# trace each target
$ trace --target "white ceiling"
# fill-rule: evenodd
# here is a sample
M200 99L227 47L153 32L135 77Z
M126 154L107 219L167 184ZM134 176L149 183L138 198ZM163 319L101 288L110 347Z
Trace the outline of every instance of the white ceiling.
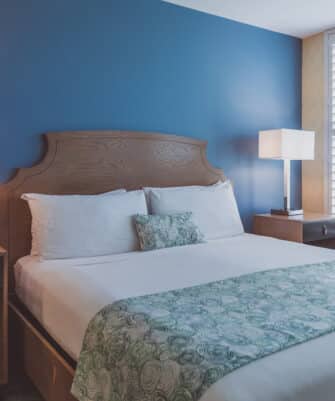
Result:
M167 2L209 13L252 25L302 38L335 27L335 0L162 0Z

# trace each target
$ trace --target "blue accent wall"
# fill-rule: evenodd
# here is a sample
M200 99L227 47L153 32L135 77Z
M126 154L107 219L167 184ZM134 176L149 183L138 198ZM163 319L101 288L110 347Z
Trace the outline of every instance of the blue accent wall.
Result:
M242 218L249 229L252 214L282 205L282 165L280 161L259 160L257 156L257 134L260 129L280 128L299 128L301 123L301 40L155 0L0 0L0 180L4 181L10 177L15 167L29 166L38 161L44 151L40 133L50 130L95 129L121 129L155 131L184 135L209 140L208 155L212 164L223 169L228 177L233 180ZM294 205L300 207L301 170L299 162L295 162L293 170Z

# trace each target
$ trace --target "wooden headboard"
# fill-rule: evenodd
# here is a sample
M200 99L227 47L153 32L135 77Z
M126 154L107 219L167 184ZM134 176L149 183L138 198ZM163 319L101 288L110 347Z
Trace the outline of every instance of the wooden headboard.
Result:
M8 248L10 267L19 258L30 252L31 240L30 228L31 218L26 202L20 199L22 193L31 192L50 194L95 194L119 188L136 189L146 186L178 186L198 184L208 185L224 179L223 172L210 166L206 157L206 142L178 136L152 133L117 131L75 131L73 132L58 132L45 134L47 145L47 151L43 161L31 168L19 169L15 177L8 183L0 186L0 243Z

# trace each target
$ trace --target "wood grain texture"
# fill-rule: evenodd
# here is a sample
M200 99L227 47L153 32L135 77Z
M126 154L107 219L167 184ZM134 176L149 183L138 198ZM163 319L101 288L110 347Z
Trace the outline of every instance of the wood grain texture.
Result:
M19 361L23 366L26 373L46 401L75 401L75 398L71 395L70 391L74 375L74 369L63 356L38 329L16 303L10 301L12 316L16 321L16 327L18 331L16 338L22 346L22 353L19 357Z
M1 260L0 271L1 278L0 285L0 326L0 385L7 383L8 379L8 260L6 250L0 247L0 256Z
M274 237L280 239L303 243L316 243L318 240L318 245L327 247L331 243L333 248L335 237L335 216L326 214L314 213L305 213L304 215L292 216L283 216L267 214L263 214L254 216L254 227L253 231L255 234Z
M303 242L303 226L300 221L274 218L266 216L260 215L254 216L253 231L256 235L268 236L284 240L292 241L297 242Z
M208 185L224 179L223 172L210 166L206 156L206 142L180 136L151 133L120 131L72 131L46 134L47 152L42 162L31 168L19 169L13 180L6 184L0 186L0 241L8 250L10 273L16 260L30 252L31 242L31 216L26 202L20 199L22 194L28 192L51 194L96 194L119 188L131 190L147 186L163 186ZM10 288L13 289L13 274L10 274Z

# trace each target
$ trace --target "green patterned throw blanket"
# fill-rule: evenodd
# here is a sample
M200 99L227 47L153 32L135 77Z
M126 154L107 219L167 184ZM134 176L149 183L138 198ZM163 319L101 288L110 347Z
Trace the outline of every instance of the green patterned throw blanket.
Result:
M104 308L91 321L86 333L72 388L73 395L81 401L198 401L209 387L229 373L253 361L331 332L335 331L335 262L323 263L259 272L197 286L150 295L121 300Z

